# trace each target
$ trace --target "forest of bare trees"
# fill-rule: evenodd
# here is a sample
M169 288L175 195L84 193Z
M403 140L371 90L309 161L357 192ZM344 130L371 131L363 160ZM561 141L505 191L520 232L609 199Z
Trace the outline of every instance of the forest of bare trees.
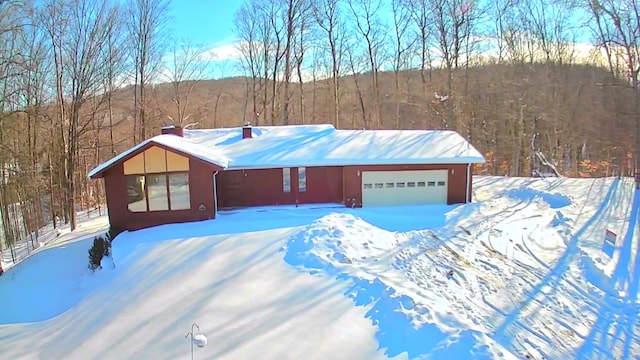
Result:
M528 176L540 169L546 160L565 176L630 175L636 167L640 145L640 4L635 0L245 0L236 11L234 22L238 58L230 62L217 62L219 80L208 80L211 63L201 45L171 38L170 0L0 0L0 213L2 217L3 248L10 249L18 241L31 241L43 225L60 221L76 228L76 213L105 203L101 182L86 179L89 169L156 133L159 126L169 124L207 127L236 126L248 121L256 125L331 123L340 128L395 129L454 129L466 137L487 157L487 163L474 169L477 174Z
M32 240L41 226L53 220L54 228L59 220L70 224L72 231L77 225L76 214L78 209L91 207L103 201L99 186L90 186L86 180L86 172L100 158L113 155L116 143L123 139L114 138L112 128L126 118L114 119L113 94L126 83L135 83L135 108L131 115L138 140L145 138L146 89L161 63L165 41L160 31L167 16L168 1L162 0L131 0L123 4L107 0L46 0L42 1L0 0L0 79L1 83L0 154L0 207L5 245L10 247L18 239L28 237ZM101 143L107 132L110 143Z
M488 2L461 0L245 0L236 14L235 23L242 70L247 77L247 100L243 120L256 124L281 124L328 121L339 127L391 129L416 128L454 129L464 135L485 153L489 163L476 171L517 176L528 175L546 158L566 175L599 175L629 173L636 165L640 131L638 79L640 50L640 4L634 0L499 0ZM297 80L291 77L292 65L299 75ZM292 91L291 82L300 85Z

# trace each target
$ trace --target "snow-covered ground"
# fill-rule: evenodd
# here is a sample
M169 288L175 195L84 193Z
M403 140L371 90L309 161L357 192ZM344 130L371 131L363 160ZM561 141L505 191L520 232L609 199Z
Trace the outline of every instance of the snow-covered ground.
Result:
M104 268L92 274L87 268L87 251L92 242L91 232L105 230L104 217L82 224L86 232L73 239L71 233L47 244L0 277L0 358L85 358L188 358L191 344L185 336L195 321L208 339L208 346L195 349L195 358L238 359L316 358L321 359L429 358L434 359L572 359L639 359L640 329L638 290L640 284L639 229L640 192L635 192L632 180L612 178L594 179L475 177L473 204L464 205L351 209L327 206L261 208L222 213L217 220L162 226L119 235L113 243L114 269L106 260ZM601 251L606 229L618 234L613 259Z
M108 220L102 215L106 213L104 208L95 208L88 211L82 211L77 214L79 223L77 229L71 234L69 225L59 222L58 227L54 229L52 223L48 226L40 230L38 234L33 233L26 237L17 241L12 249L4 248L0 253L0 266L3 270L7 270L18 263L29 257L34 253L39 251L41 247L49 243L54 242L58 243L93 234L103 233L108 226Z

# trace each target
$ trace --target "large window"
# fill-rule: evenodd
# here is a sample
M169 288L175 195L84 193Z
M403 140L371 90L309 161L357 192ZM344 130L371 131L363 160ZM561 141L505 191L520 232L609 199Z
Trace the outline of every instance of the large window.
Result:
M133 212L159 211L174 210L186 210L190 209L189 177L187 173L166 173L162 174L134 175L126 175L128 204L128 209Z
M147 189L149 209L151 211L158 211L169 210L169 202L167 184L167 174L154 174L152 175L147 175L146 178Z
M145 187L145 177L138 175L127 175L126 178L127 189L128 203L128 209L133 212L140 212L147 211L147 207Z
M168 175L171 206L171 210L181 210L190 209L189 179L188 174L184 173L174 173Z
M127 187L128 209L133 212L179 210L190 210L189 176L188 172L189 168L188 158L165 150L158 147L152 147L124 162L124 169Z

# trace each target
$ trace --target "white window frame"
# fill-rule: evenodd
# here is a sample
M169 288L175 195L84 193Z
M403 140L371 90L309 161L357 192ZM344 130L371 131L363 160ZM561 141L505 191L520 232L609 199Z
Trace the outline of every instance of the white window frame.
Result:
M307 186L307 177L306 168L304 167L298 167L298 191L301 192L306 192Z
M283 193L290 193L291 191L291 169L289 168L283 168Z

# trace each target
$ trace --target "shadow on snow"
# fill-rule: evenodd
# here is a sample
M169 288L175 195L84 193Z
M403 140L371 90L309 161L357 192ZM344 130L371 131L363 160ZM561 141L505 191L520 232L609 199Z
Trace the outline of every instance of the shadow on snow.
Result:
M592 358L598 353L611 357L615 356L607 349L612 349L616 342L623 342L622 359L631 359L631 343L639 341L634 334L640 308L636 301L640 284L640 241L636 242L635 253L633 247L634 237L640 218L640 191L635 191L629 225L619 253L619 258L612 276L612 284L608 287L598 286L606 293L605 302L599 312L598 318L578 352L579 358L587 359ZM598 276L588 276L593 284L598 280ZM618 290L624 290L622 294L618 295L612 285L615 285ZM635 254L635 261L631 264L632 254ZM624 332L626 338L622 341L621 337ZM613 327L615 332L610 333Z
M589 228L598 224L607 209L611 206L611 202L619 188L620 180L616 179L611 185L604 199L594 214L571 238L567 246L565 251L548 273L527 295L527 298L515 309L509 313L504 314L505 318L502 323L498 325L495 331L495 339L508 349L514 350L514 340L513 327L522 329L545 342L549 343L550 339L524 324L519 319L523 314L523 310L535 302L539 296L550 297L556 292L560 283L575 257L580 254L579 240ZM543 291L546 287L550 287L550 290Z
M394 357L406 352L409 359L418 358L428 354L430 359L494 359L487 345L478 345L478 337L483 336L480 332L469 330L461 331L455 334L450 334L443 331L434 323L421 324L414 324L412 316L406 313L414 310L415 305L413 299L409 296L397 294L395 289L386 285L378 278L371 280L361 278L341 271L336 267L317 256L312 251L315 244L306 237L298 235L290 238L286 246L280 250L285 252L284 261L290 266L303 269L311 275L320 274L325 274L347 283L349 288L343 294L352 300L356 306L370 307L364 316L371 321L373 325L378 327L376 338L380 349L385 349L385 356ZM421 308L420 312L429 311Z

